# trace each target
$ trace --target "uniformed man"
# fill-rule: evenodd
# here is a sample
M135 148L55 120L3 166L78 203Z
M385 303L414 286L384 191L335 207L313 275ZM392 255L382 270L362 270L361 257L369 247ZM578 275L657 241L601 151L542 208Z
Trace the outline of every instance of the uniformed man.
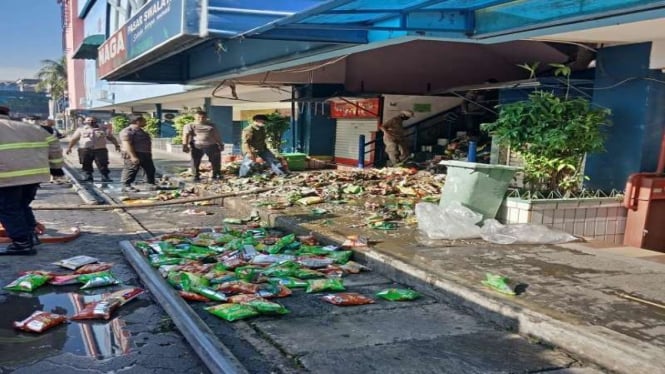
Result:
M31 255L36 254L35 245L39 244L36 234L37 223L30 205L34 199L40 183L49 181L49 170L63 167L62 152L58 139L37 125L9 120L9 108L0 107L0 163L0 222L13 242L5 248L0 250L0 255Z
M79 159L82 165L82 168L85 173L85 182L93 182L93 160L102 175L102 182L111 182L108 166L109 162L108 157L108 150L106 144L107 139L114 144L116 151L120 151L120 146L117 140L109 130L100 128L95 117L86 117L84 121L84 126L75 131L67 147L66 154L70 154L74 145L78 144Z
M130 125L121 131L119 135L122 143L122 153L124 164L121 177L123 186L122 190L125 192L132 192L139 191L131 185L135 180L140 168L144 170L146 176L146 180L149 185L148 190L154 190L157 188L155 182L155 168L152 157L151 146L151 137L143 128L146 124L146 120L141 116L137 116L131 120Z
M203 155L206 155L212 167L212 179L217 180L221 179L221 152L224 146L221 138L214 124L208 121L206 111L198 110L195 115L195 122L187 124L183 128L183 152L191 152L192 173L194 174L193 181L200 182L200 173L199 169Z
M403 124L404 121L414 116L414 111L406 110L379 126L383 133L383 139L385 146L385 150L392 166L396 165L405 160L410 156L409 145L409 140L404 129Z
M272 152L268 148L266 144L266 135L265 124L268 120L268 117L264 115L255 115L252 119L252 123L243 130L242 137L241 149L244 155L244 158L240 168L239 177L246 177L249 173L258 156L268 163L274 173L278 175L284 175L286 174L281 163L277 160Z

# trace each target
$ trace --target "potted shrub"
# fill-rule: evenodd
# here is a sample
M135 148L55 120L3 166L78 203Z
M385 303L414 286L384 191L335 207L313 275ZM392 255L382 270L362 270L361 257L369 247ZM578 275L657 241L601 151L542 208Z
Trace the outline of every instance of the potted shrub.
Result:
M277 154L281 153L282 142L283 144L282 138L283 134L289 129L290 125L290 121L289 117L284 116L277 112L272 112L274 113L267 114L268 120L265 125L267 141L267 144L270 149Z
M483 124L483 130L487 131L497 138L499 144L506 146L521 156L524 162L524 180L526 189L545 193L556 191L565 196L580 190L583 182L582 164L586 154L604 151L604 137L603 127L609 124L610 110L593 107L585 97L570 97L570 67L558 64L553 64L555 76L564 76L566 80L566 89L562 97L553 92L541 90L534 90L526 100L498 106L500 111L496 122ZM528 68L533 72L537 65Z

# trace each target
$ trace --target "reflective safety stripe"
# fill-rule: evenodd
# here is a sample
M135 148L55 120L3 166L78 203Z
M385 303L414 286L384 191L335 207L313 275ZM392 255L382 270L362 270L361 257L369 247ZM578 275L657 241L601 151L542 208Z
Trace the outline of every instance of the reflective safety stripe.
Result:
M57 139L54 135L50 135L50 136L46 138L47 143L48 142L52 142L53 140L57 140Z
M14 143L0 144L0 150L6 150L23 149L44 148L48 147L48 143L43 141L41 142L20 142Z
M51 164L64 162L63 158L57 158L59 159L55 159L49 160L49 164L50 162Z
M34 169L29 169L13 171L5 172L0 172L0 178L11 178L15 177L28 176L40 174L48 174L49 172L49 168L36 168Z

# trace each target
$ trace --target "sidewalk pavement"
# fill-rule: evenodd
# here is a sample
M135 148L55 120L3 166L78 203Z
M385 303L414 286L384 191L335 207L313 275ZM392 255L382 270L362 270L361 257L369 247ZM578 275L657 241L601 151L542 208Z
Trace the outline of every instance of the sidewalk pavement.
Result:
M665 282L665 254L628 247L604 247L598 243L576 243L564 245L497 245L478 240L441 242L431 246L419 244L415 227L404 227L394 233L384 233L352 226L357 217L346 217L343 207L329 216L313 217L307 208L293 207L276 213L263 208L258 208L264 221L298 233L313 233L325 241L341 244L348 235L363 235L377 242L369 248L356 250L372 267L385 272L399 282L424 281L447 292L452 300L507 328L565 349L613 371L627 373L665 373L665 292L662 286ZM481 285L486 273L501 274L522 285L526 292L513 297L496 293ZM155 152L155 161L161 169L170 173L186 166L182 156ZM222 204L242 217L257 209L249 197L225 199Z

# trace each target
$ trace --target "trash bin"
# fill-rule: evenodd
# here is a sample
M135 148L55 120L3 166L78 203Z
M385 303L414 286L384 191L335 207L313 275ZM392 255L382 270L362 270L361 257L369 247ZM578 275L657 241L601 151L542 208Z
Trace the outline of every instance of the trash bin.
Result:
M301 171L306 169L307 155L303 153L283 153L282 155L286 160L290 171Z
M459 202L465 206L483 215L484 219L495 217L502 202L510 182L515 174L520 168L516 167L457 161L441 161L440 165L447 165L447 174L440 201L440 206L444 207L453 202Z

